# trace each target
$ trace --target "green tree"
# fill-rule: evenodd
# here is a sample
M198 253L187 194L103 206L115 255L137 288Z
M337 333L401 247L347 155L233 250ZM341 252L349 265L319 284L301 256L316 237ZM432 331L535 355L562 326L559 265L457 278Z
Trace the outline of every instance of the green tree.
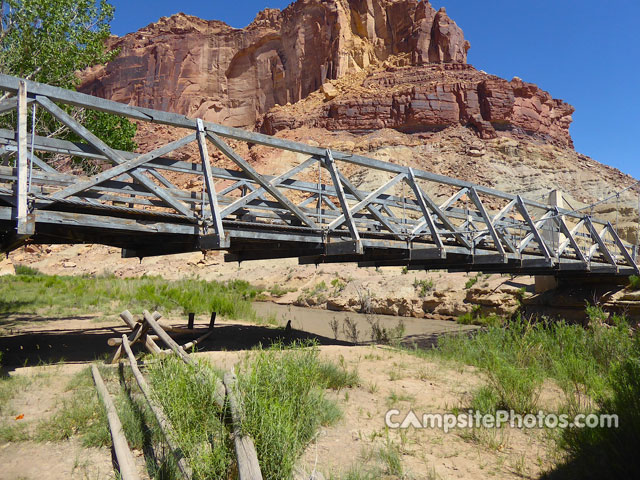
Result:
M0 72L68 89L76 89L79 81L78 72L97 64L105 63L117 55L118 51L107 51L104 44L110 35L110 25L115 9L105 0L2 0L0 24L1 28ZM126 119L100 112L65 106L65 110L113 148L132 151L136 146L133 140L137 126ZM36 126L37 134L54 135L60 138L76 139L72 133L55 121L53 117L40 110ZM15 119L6 118L1 122L5 125Z

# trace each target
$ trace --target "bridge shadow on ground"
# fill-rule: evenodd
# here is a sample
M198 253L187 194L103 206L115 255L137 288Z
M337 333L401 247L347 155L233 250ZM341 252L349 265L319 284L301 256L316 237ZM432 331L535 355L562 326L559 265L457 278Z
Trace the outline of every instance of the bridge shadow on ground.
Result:
M0 337L0 348L3 365L9 369L21 366L31 366L61 362L80 363L108 359L117 348L108 345L108 339L130 333L129 328L116 326L94 326L83 328L60 329L55 327L55 321L38 329ZM214 327L214 332L210 337L197 347L197 351L225 351L247 350L261 345L266 347L276 343L287 345L299 341L314 341L321 345L352 345L351 343L293 329L288 335L283 328L234 324L221 324ZM195 339L198 335L171 335L180 344L184 344ZM135 345L134 352L142 347ZM165 347L158 341L160 348Z

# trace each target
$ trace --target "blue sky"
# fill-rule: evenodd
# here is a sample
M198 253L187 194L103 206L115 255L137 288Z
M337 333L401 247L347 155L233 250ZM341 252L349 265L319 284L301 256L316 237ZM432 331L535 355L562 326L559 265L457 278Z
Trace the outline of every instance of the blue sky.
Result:
M469 63L484 71L509 79L515 76L537 84L557 98L563 99L576 107L571 131L577 150L640 179L640 8L638 0L615 0L607 2L591 0L456 0L433 0L434 8L446 7L449 14L463 30L472 47L469 53ZM134 31L158 19L181 11L207 19L218 19L238 28L248 25L259 10L267 7L282 8L292 2L276 0L246 0L233 2L192 0L171 1L167 0L110 0L116 10L111 32L121 35Z

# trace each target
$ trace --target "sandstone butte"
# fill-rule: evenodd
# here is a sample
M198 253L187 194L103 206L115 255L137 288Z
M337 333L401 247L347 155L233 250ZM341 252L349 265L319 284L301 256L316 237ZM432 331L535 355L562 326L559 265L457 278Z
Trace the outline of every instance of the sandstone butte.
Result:
M467 64L467 52L470 46L461 29L448 16L444 8L437 11L426 0L298 0L284 10L268 9L259 13L251 24L242 29L235 29L219 21L209 21L180 13L160 20L136 32L108 40L108 48L119 49L119 55L106 65L97 66L82 73L81 91L126 103L180 113L227 125L257 129L269 134L304 126L354 133L389 128L408 133L436 131L455 125L467 126L482 139L495 138L501 131L564 147L573 147L569 129L574 108L533 85L516 78L510 81L484 73ZM315 93L317 101L300 102Z

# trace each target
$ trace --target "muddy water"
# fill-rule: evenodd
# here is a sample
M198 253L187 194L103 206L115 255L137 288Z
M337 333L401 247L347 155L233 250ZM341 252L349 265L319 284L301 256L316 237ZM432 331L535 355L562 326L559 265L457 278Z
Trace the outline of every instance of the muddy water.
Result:
M284 326L290 320L293 329L300 330L329 338L336 338L345 341L352 341L353 335L349 335L346 328L349 323L354 323L358 331L358 341L363 343L372 341L372 333L371 322L378 322L380 326L388 331L397 327L401 321L404 325L404 332L403 343L408 344L414 343L422 347L431 346L438 336L450 333L471 331L478 328L474 326L461 325L453 321L426 318L422 319L384 315L368 315L350 312L340 312L277 304L269 302L256 302L252 305L259 315L266 318L274 317L280 326ZM333 329L332 325L336 321L338 326L336 333Z

